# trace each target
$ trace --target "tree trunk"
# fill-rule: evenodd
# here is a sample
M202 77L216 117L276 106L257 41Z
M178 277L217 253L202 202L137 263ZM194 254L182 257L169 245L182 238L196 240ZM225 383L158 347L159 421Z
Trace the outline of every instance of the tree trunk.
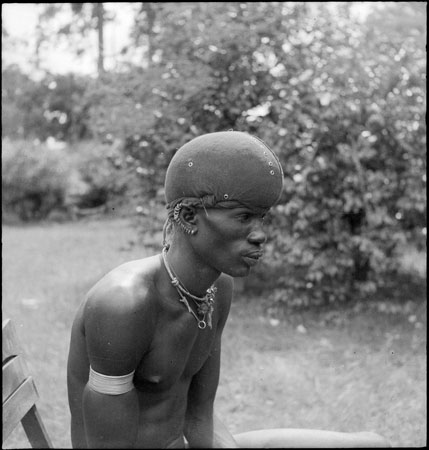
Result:
M148 52L147 58L149 67L152 63L152 58L154 53L153 32L154 23L155 23L156 12L154 8L150 2L143 2L141 7L141 11L144 11L146 15L147 25Z
M100 76L104 73L105 69L104 68L104 7L103 3L95 3L97 21L98 43L98 60L97 64L98 74Z

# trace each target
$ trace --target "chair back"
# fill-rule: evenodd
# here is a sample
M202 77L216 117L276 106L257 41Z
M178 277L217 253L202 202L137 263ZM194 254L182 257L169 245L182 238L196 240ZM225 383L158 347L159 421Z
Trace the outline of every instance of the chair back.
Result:
M2 375L3 383L2 387L3 399L3 443L19 423L21 422L32 448L53 448L51 441L48 435L36 406L36 402L39 396L33 379L30 375L25 361L23 355L22 348L18 339L15 328L10 319L5 319L2 324Z

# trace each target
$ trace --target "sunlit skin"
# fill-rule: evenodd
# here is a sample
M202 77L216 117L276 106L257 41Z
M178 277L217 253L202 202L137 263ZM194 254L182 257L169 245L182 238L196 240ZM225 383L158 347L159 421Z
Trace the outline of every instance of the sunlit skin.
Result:
M219 379L220 361L220 338L230 307L233 286L230 276L246 276L261 254L266 235L263 229L263 215L254 213L248 208L226 209L204 209L183 208L180 219L197 232L191 236L178 230L174 231L167 257L169 263L188 290L196 295L202 295L213 283L217 288L212 329L199 330L194 318L180 302L159 255L123 264L106 275L89 292L78 313L73 326L68 365L68 380L69 400L72 417L72 441L75 448L102 447L179 448L184 446L184 435L194 447L213 446L213 404ZM131 392L118 396L109 396L92 391L87 386L89 363L95 370L108 375L120 375L135 370L134 388ZM123 432L123 426L122 420L130 427ZM227 446L235 446L231 440Z

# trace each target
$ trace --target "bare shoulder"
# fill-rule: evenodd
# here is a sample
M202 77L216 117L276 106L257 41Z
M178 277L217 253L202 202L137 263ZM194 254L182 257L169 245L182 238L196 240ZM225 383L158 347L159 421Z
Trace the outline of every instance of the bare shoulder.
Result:
M150 302L150 293L155 278L160 268L160 264L159 255L146 258L127 262L115 268L109 272L94 285L87 294L87 308L95 307L109 309L119 312L122 310L132 312L148 306Z
M82 326L91 363L105 370L103 373L111 372L117 369L117 365L108 367L106 361L125 361L127 369L133 368L136 363L136 355L143 354L149 346L154 333L157 312L155 306L153 288L155 278L160 265L159 255L141 260L132 261L122 264L108 273L90 290L84 303L82 319Z

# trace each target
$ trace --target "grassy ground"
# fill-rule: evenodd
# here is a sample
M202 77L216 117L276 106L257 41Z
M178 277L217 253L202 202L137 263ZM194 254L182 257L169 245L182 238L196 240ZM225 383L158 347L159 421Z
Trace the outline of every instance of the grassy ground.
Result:
M373 306L357 304L349 308L338 308L294 314L281 322L265 317L259 299L239 296L234 303L224 336L221 380L215 407L233 432L280 427L326 429L343 431L374 430L387 437L394 446L426 446L426 312L424 292L411 290L405 286L403 298L389 303L381 302ZM147 242L146 250L129 244L137 239L133 228L125 219L104 221L37 225L21 227L3 226L3 318L10 317L15 323L40 393L39 409L56 448L70 448L69 419L66 390L66 363L70 328L75 310L87 290L107 271L125 261L153 254L153 242ZM3 448L30 448L22 430L18 428L4 444Z

